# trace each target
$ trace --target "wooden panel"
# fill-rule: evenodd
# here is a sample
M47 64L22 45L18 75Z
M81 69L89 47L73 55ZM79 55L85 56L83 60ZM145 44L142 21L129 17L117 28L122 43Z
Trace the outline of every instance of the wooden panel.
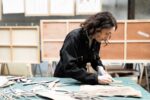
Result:
M140 60L150 60L150 43L128 43L127 46L127 57L128 61L129 59L133 60L137 60L135 59Z
M80 27L80 23L82 22L69 22L69 32L72 30Z
M12 44L15 45L13 44L17 45L15 44L20 45L38 45L39 37L38 39L38 34L36 29L13 29L12 32L12 40L13 38Z
M0 29L0 46L1 44L4 45L10 45L10 30L8 29Z
M43 38L46 39L64 39L67 33L67 27L66 22L52 22L46 23L47 22L43 23L42 27L43 25L42 29L43 27L42 31L43 29L43 33L40 34L43 34Z
M43 59L48 59L59 58L59 53L62 46L63 42L55 41L51 42L45 42L43 46L43 51L44 49L43 54Z
M124 33L125 27L125 23L121 22L116 23L118 24L118 28L117 29L111 36L111 40L124 40Z
M112 43L106 46L104 46L104 44L101 45L100 56L102 59L118 59L123 60L124 58L124 44L122 43Z
M38 49L36 48L26 48L20 47L22 48L16 47L12 49L13 58L13 62L16 63L28 63L30 62L34 63L38 63L37 58L39 61L39 56L37 52L38 52Z
M150 40L150 22L128 22L127 25L127 40Z
M11 51L9 50L12 50L8 47L0 47L0 63L4 63L11 62Z

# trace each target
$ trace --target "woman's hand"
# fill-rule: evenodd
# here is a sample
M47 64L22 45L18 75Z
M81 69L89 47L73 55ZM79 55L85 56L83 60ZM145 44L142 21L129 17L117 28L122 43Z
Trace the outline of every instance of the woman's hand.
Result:
M101 84L110 84L112 82L112 78L110 74L106 71L104 69L102 66L98 66L98 83Z
M112 82L112 78L109 74L107 75L98 76L98 83L101 84L110 84Z

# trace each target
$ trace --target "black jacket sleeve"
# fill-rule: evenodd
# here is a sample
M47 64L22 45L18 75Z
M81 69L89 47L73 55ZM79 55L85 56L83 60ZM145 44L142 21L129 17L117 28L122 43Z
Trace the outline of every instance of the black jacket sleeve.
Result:
M77 50L78 52L77 44L74 38L70 37L67 37L65 41L62 49L60 53L62 61L64 67L65 75L67 75L67 77L70 77L82 82L88 84L98 84L98 79L97 74L92 73L88 73L84 68L78 66L77 61Z
M105 69L104 65L103 65L99 55L100 48L101 44L97 43L99 44L94 45L96 46L94 50L94 55L92 56L94 56L92 61L91 62L92 68L97 71L97 67L100 66L101 66Z

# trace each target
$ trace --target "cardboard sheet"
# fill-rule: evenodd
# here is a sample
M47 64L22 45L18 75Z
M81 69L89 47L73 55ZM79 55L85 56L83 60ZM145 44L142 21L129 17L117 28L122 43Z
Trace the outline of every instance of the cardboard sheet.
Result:
M93 95L97 96L95 95L104 96L118 96L129 97L127 96L132 97L142 97L142 95L140 91L136 90L133 88L129 86L116 86L102 85L84 85L80 86L80 93L81 91L83 92L87 92L88 94L93 96Z

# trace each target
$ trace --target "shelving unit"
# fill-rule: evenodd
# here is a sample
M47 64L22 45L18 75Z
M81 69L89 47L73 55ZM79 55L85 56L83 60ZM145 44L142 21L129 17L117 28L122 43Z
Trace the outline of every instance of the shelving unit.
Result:
M40 44L39 37L39 27L37 26L1 26L0 29L0 63L32 63L32 64L36 63L40 63L40 49L39 42Z
M103 62L115 62L128 63L126 62L135 63L145 63L150 61L150 51L149 53L150 47L150 32L149 28L150 24L150 21L146 20L121 20L117 22L118 24L118 28L115 33L113 33L111 38L109 42L111 43L107 46L103 46L106 44L102 43L101 47L100 56ZM46 60L47 61L55 59L59 59L59 52L64 40L65 36L72 30L76 28L80 27L80 23L84 21L84 19L81 20L77 19L79 20L72 19L74 20L65 20L61 19L63 20L42 20L40 25L41 29L41 40L42 46L41 44L42 52L42 60ZM142 33L137 33L140 32ZM144 37L143 35L144 33Z

